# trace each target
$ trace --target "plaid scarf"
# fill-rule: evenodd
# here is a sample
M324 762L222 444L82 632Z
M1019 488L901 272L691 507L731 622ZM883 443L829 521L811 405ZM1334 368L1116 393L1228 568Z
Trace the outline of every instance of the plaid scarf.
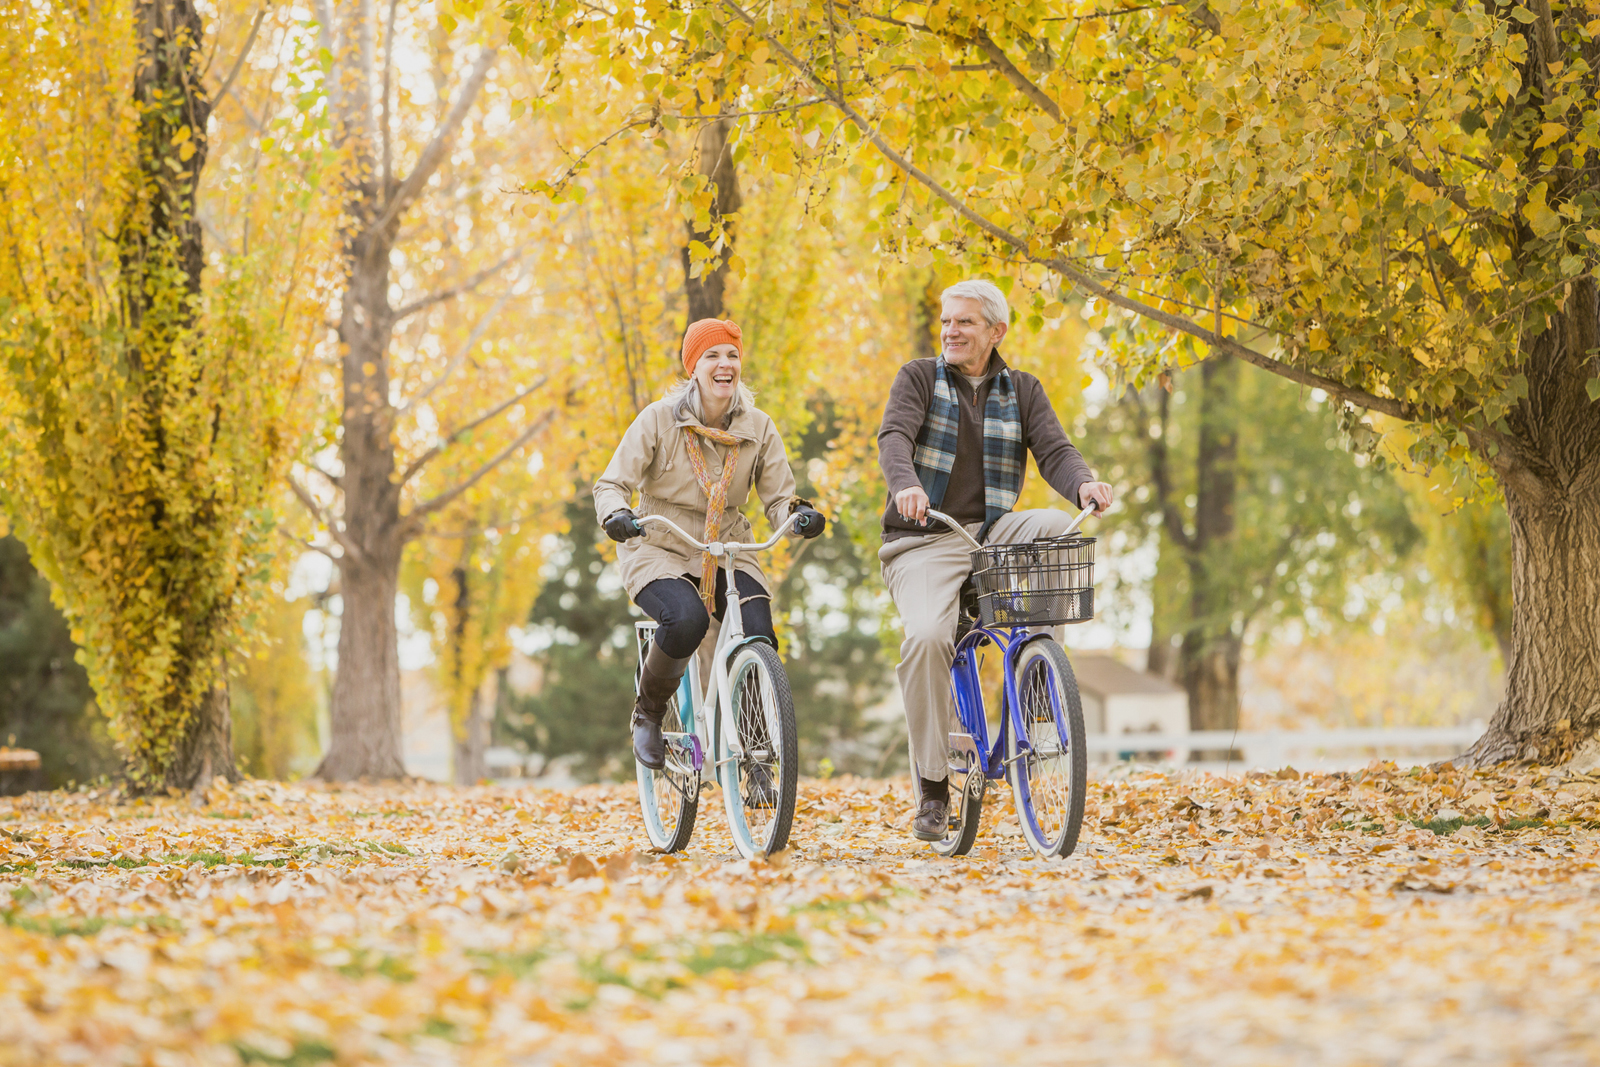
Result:
M692 471L697 482L706 495L708 503L703 540L709 543L717 539L730 485L737 465L740 440L730 433L694 424L684 425L686 447ZM714 614L717 560L708 552L704 552L702 560L702 572L700 586L700 596L709 614ZM730 448L723 464L720 481L712 481L697 434Z
M1020 410L1009 370L1000 370L985 404L983 435L983 466L985 482L985 521L977 539L981 542L997 519L1011 511L1019 495L1023 474L1023 449ZM927 416L917 438L913 464L933 507L939 507L946 492L957 446L960 402L951 383L946 360L941 356L936 363L934 393Z

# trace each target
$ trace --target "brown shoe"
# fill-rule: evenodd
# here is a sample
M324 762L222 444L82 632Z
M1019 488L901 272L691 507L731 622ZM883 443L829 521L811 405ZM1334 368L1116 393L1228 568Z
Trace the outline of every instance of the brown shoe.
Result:
M926 798L921 803L912 825L912 833L917 839L927 841L940 841L946 836L948 825L948 805L944 800L933 798Z

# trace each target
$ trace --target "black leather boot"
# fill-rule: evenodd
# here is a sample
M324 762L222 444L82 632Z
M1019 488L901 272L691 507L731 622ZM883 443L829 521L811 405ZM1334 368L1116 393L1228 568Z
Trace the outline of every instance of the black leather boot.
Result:
M667 706L678 688L682 677L692 657L677 659L667 655L652 641L649 645L642 665L636 700L631 721L633 751L638 762L652 770L662 769L665 764L665 747L662 725Z

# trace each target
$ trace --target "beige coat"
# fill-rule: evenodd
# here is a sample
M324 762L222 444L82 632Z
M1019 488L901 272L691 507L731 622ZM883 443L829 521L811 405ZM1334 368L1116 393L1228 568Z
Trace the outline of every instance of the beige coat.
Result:
M665 515L697 538L703 539L707 498L696 480L687 453L685 425L699 424L692 414L680 421L673 416L674 400L660 400L646 407L633 422L593 489L597 519L601 521L620 508L633 507L637 515ZM749 408L734 419L727 431L740 439L737 462L718 536L721 541L756 541L750 522L739 512L754 488L774 528L791 513L796 485L780 434L769 415ZM652 581L687 574L699 579L702 556L669 530L648 526L643 536L618 546L619 568L630 599ZM702 436L698 439L712 480L720 478L727 449ZM754 555L740 555L736 566L771 589Z

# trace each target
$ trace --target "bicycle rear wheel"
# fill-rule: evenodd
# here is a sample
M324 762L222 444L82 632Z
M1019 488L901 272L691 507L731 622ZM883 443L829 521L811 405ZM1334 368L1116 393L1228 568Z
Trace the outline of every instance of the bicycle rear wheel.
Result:
M646 832L652 846L665 854L686 848L693 832L697 815L702 756L697 754L699 744L693 735L692 712L684 713L692 705L691 684L686 673L663 718L664 736L667 743L666 762L661 770L653 770L636 761L636 779Z
M723 709L717 740L718 771L723 790L730 829L738 852L747 859L770 854L787 847L795 808L798 771L797 731L791 691L780 658L772 646L757 642L743 646L735 655L729 671L731 706Z
M1006 729L1007 772L1024 837L1037 854L1049 856L1069 856L1075 849L1081 828L1087 785L1086 747L1080 694L1066 653L1048 636L1030 642L1018 656L1016 682L1019 704Z

